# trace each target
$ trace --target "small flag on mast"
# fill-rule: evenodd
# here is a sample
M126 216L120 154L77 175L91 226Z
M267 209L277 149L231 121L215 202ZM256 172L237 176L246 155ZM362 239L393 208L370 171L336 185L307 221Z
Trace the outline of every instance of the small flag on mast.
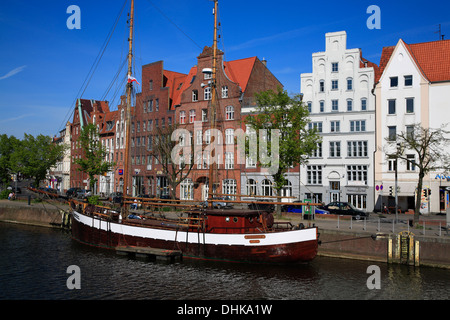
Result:
M137 79L129 75L128 76L128 83L135 82L139 85L141 84L137 81Z

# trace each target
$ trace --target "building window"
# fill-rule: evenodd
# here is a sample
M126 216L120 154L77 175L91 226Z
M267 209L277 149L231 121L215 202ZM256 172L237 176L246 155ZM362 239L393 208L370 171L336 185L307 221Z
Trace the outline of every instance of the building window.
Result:
M366 206L367 200L367 196L364 194L348 194L347 197L348 202L358 209L364 210L367 209L367 204Z
M331 90L338 90L338 80L332 80L331 83L332 87L331 85Z
M325 104L325 103L323 100L319 102L320 110L320 112L324 112Z
M256 161L249 155L247 156L246 157L246 168L256 168Z
M348 165L347 168L347 173L348 181L358 181L362 182L367 185L368 170L368 166L366 165Z
M211 100L211 87L205 87L204 92L204 100Z
M322 166L318 165L308 165L307 168L307 183L311 185L322 185Z
M395 171L396 169L397 159L393 157L389 157L388 162L388 171Z
M207 122L208 120L208 116L207 109L202 109L202 122Z
M247 195L251 196L256 195L257 188L257 184L255 180L253 179L247 179L246 190L247 188Z
M226 129L225 132L226 139L225 140L226 144L234 144L234 129Z
M292 183L288 180L287 179L287 184L282 187L281 192L281 196L284 197L291 197L292 195Z
M388 101L388 114L392 115L396 113L396 101L395 99L391 99L389 100Z
M266 179L262 181L262 190L261 195L266 196L272 196L272 184L270 180Z
M409 138L413 138L414 134L414 127L413 125L410 125L406 126L406 136Z
M331 132L340 132L340 121L331 121Z
M232 106L227 106L226 109L226 120L234 120L234 107Z
M184 111L180 111L180 124L185 124L186 122L186 112Z
M233 152L225 152L225 169L233 169L234 167L234 156Z
M331 141L330 144L330 157L341 157L341 145L340 141Z
M324 92L325 90L324 88L325 84L324 80L320 80L319 83L319 92Z
M308 124L308 129L311 130L315 129L318 132L322 132L322 122L312 122Z
M396 141L396 126L388 126L388 140L391 141Z
M153 100L149 100L148 107L148 112L153 112Z
M334 62L333 64L332 62L332 72L338 72L339 70L339 64L338 62Z
M415 171L415 155L413 154L408 154L407 157L406 170L411 171Z
M351 78L347 78L347 89L348 91L352 91L353 89L353 79Z
M159 99L155 99L155 111L159 111Z
M189 123L191 123L195 122L196 118L196 113L194 109L193 109L189 111Z
M390 87L393 88L397 88L398 86L398 77L390 77Z
M237 183L235 179L226 179L222 180L222 193L225 194L229 195L235 195L236 193L237 187ZM236 198L233 196L229 198L231 198L231 200L234 200Z
M368 142L366 141L348 141L347 144L347 156L350 157L367 157L368 155Z
M352 99L348 99L347 102L347 111L352 111L353 107L353 101Z
M413 76L411 75L408 75L404 76L404 85L407 86L412 86L413 82Z
M311 113L312 111L312 102L310 101L307 102L308 112Z
M228 98L228 86L222 86L222 98Z
M188 178L186 178L180 185L180 199L183 200L194 200L193 195L194 197L194 185L192 179Z
M362 132L366 131L365 122L365 120L353 120L355 121L350 121L350 131L353 132Z
M310 156L310 158L322 158L322 142L318 142L320 143L317 143L317 146L315 150L313 150Z
M361 109L362 111L366 111L367 109L367 100L366 98L362 98L361 101Z
M338 100L332 100L332 111L338 111Z
M193 90L192 93L192 101L194 102L198 101L198 90Z
M414 113L414 98L406 98L406 113Z
M153 80L150 80L149 83L149 90L153 90Z

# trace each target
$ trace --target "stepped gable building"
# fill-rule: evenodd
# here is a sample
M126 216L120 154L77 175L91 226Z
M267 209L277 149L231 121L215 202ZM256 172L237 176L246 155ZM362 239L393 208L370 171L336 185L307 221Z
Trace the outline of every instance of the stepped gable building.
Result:
M375 82L375 78L379 71L377 65L363 58L361 49L347 49L347 35L345 31L329 33L325 35L326 48L324 52L312 53L312 73L301 74L301 91L303 95L303 102L308 105L311 120L310 128L316 128L320 133L323 139L316 150L311 156L307 165L301 167L301 186L300 199L311 199L317 202L329 203L334 201L349 202L357 208L367 211L372 211L374 206L373 163L373 153L375 149L375 98L371 91Z
M238 194L242 193L241 182L241 176L245 174L246 166L238 161L235 137L235 130L239 128L245 130L243 123L245 109L254 105L254 94L263 90L274 89L283 86L260 60L256 57L230 61L223 61L223 53L218 49L217 60L216 85L217 91L216 116L216 128L219 132L215 138L224 147L214 152L218 163L214 175L214 192L225 194ZM207 199L209 190L208 180L209 174L210 152L206 149L212 140L211 125L211 112L210 108L212 96L210 84L212 73L203 71L213 68L213 51L211 47L205 47L203 51L198 57L197 65L192 67L181 87L182 91L179 102L175 107L177 123L189 131L191 136L191 140L195 145L202 146L202 152L196 152L194 159L195 163L188 178L179 187L177 191L181 199Z
M153 195L157 197L163 196L168 194L168 190L167 179L161 166L153 155L154 148L153 147L159 129L163 129L176 123L175 116L175 104L179 103L179 97L181 93L181 88L187 75L185 74L164 70L162 60L142 66L142 91L136 95L136 106L131 125L131 147L130 151L132 171L132 190L131 195L136 196L142 194Z
M375 193L377 210L384 205L395 207L395 198L389 196L390 187L394 188L396 169L398 176L398 195L399 207L402 212L415 207L415 198L417 194L418 170L413 163L418 159L416 154L410 150L406 150L406 156L412 161L405 161L399 160L396 168L394 159L388 156L396 146L395 138L398 133L411 131L413 125L419 123L425 128L439 128L443 125L449 123L450 97L450 40L446 40L409 44L400 39L396 45L383 48L380 63L380 72L376 80L375 90L376 100L376 138L377 146L375 156L375 184L384 187ZM450 184L449 179L445 177L444 172L430 172L425 178L421 195L423 204L422 213L445 211L450 205L448 188ZM431 194L423 190L431 190Z
M107 101L101 101L82 99L77 99L72 122L70 126L71 148L70 180L70 187L78 187L86 190L89 187L88 176L84 173L78 170L78 166L73 161L84 156L79 139L82 127L90 123L95 123L97 124L103 122L104 117L110 112ZM97 185L97 190L92 190L96 193L99 192Z

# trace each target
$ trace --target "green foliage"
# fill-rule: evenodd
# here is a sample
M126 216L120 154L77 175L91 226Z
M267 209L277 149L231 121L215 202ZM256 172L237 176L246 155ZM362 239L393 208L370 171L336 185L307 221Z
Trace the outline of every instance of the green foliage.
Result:
M4 182L9 179L10 175L20 173L35 180L35 185L38 186L40 181L44 180L49 169L62 159L66 147L61 144L55 144L51 137L42 135L35 137L26 133L23 140L17 140L14 136L8 137L5 135L0 135L0 179Z
M96 195L88 197L88 203L94 205L100 205L103 203L99 200L99 196Z
M99 136L97 126L93 124L88 124L82 128L79 139L84 156L78 159L74 159L74 163L78 164L79 166L78 170L86 173L89 177L90 190L93 190L97 180L96 176L104 174L112 169L114 165L114 163L106 161L105 158L107 153L106 149L102 145Z
M10 190L6 189L4 189L4 190L0 192L0 199L7 199L10 192Z
M276 172L271 172L274 180L274 188L278 194L286 183L284 175L287 171L289 167L305 163L312 151L316 149L321 138L315 130L309 130L308 125L310 121L307 106L303 104L299 95L290 97L286 91L279 87L276 92L272 90L265 91L255 95L257 106L255 114L246 118L244 122L257 132L263 129L278 129L280 133L278 151L270 136L266 139L268 153L274 158L272 153L277 152L279 153L278 167ZM258 165L264 167L268 167L260 161L263 155L260 151L258 154ZM258 151L262 142L260 134L257 134L258 140ZM248 151L248 143L246 148Z

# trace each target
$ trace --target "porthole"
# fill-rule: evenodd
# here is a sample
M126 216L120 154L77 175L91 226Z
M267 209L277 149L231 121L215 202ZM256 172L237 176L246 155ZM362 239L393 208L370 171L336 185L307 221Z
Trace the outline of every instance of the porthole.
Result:
M233 218L234 223L237 223L238 222L238 218L236 217Z
M225 219L226 222L229 222L230 220L229 216L228 218L227 216Z

